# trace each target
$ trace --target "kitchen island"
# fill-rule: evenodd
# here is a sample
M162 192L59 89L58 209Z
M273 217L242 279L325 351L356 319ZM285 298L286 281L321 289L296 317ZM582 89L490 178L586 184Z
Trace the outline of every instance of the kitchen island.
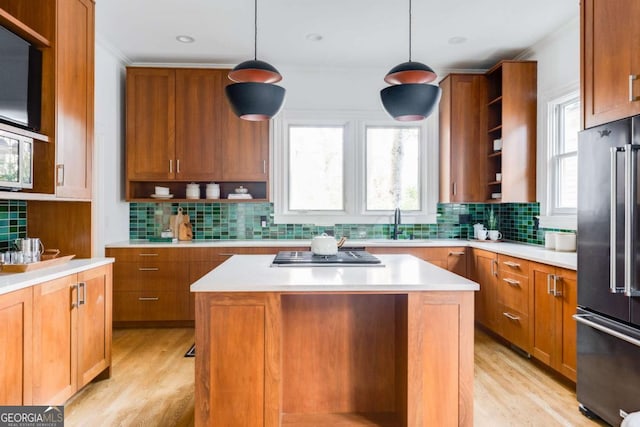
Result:
M274 255L236 255L194 283L190 289L196 293L196 371L195 422L197 426L251 427L256 426L381 426L390 427L440 425L473 425L473 293L479 287L475 283L409 255L379 255L383 266L351 267L270 267Z

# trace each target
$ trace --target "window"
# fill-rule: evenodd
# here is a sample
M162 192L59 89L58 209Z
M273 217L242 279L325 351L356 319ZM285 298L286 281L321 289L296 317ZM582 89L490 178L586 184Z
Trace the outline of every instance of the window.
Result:
M580 128L580 103L577 96L562 100L553 106L552 136L549 162L551 182L551 214L575 214L577 207L577 150L578 132Z
M581 109L579 95L576 83L559 94L548 98L548 102L542 104L546 109L547 144L541 144L544 161L540 162L541 168L538 172L543 181L541 190L547 194L540 195L541 207L540 227L545 228L575 229L577 224L576 220L577 208L577 151L578 133L580 129L580 113Z
M388 223L396 206L403 210L403 223L435 222L437 195L437 118L408 124L396 122L381 114L370 112L296 112L287 111L274 120L272 138L274 156L273 160L272 189L276 223L308 223L322 225L353 223Z

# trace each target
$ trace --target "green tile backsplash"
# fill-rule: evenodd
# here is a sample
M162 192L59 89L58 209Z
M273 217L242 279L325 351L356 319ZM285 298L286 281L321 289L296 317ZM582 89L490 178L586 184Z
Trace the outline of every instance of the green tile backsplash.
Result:
M272 203L130 203L130 239L148 239L159 235L162 225L154 218L176 213L178 207L182 207L184 213L190 215L195 240L220 240L307 239L324 232L353 239L369 239L390 238L392 226L385 224L338 224L334 226L316 226L312 224L276 224L272 222L273 207ZM490 209L494 209L499 221L499 229L506 240L540 245L544 244L544 229L537 229L535 216L539 216L539 203L510 203L506 204L439 204L437 224L402 224L400 239L427 239L468 238L473 236L473 224L480 222L486 224L486 218ZM261 226L261 219L266 219L266 227ZM464 220L468 214L468 222L461 224Z
M13 248L13 241L18 238L23 238L27 236L27 202L16 200L0 200L0 251L5 251Z

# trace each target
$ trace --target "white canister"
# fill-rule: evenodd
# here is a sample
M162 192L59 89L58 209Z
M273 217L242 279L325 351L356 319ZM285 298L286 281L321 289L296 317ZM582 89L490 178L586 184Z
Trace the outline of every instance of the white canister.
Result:
M209 199L218 199L220 196L220 188L219 184L213 183L209 183L206 187L206 198Z
M554 250L555 248L555 237L556 233L555 232L551 232L547 231L549 232L545 232L545 240L544 238L545 244L545 248L548 249Z
M191 183L186 185L186 198L189 199L199 199L200 197L200 188L199 184L193 183Z
M555 250L557 251L572 252L576 251L576 234L568 232L556 232L555 235Z

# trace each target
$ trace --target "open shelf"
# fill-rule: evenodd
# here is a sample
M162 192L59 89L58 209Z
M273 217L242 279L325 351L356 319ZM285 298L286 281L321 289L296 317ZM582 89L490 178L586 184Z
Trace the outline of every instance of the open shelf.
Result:
M502 101L502 96L499 96L491 100L490 101L488 104L488 106L489 106L493 105Z
M502 155L502 151L498 151L490 153L488 155L489 158L494 158L503 156Z
M207 182L197 182L200 186L200 199L186 199L186 186L190 181L181 182L177 181L129 181L129 187L127 191L128 196L126 201L137 202L205 202L226 203L263 202L268 201L268 190L266 182L223 182L217 181L220 187L220 198L216 199L205 199L206 187ZM235 188L241 185L245 187L253 197L252 199L228 199L229 194L233 194ZM149 196L155 192L155 186L169 187L169 193L175 196L170 199L157 199Z
M315 413L311 414L282 414L281 423L282 427L300 427L323 426L331 426L350 427L367 426L371 427L375 426L380 427L400 427L401 423L399 422L395 413Z
M39 47L50 47L50 41L39 33L22 22L0 7L0 25L1 25L20 36L31 43Z
M498 125L488 130L489 133L493 133L499 131L501 131L502 127L502 125Z

